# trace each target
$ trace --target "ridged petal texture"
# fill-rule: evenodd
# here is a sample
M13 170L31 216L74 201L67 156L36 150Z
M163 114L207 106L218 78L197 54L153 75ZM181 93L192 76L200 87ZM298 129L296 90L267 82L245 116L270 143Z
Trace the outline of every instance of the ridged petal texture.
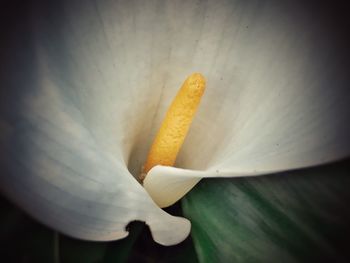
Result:
M337 40L337 33L322 25L322 17L311 16L313 10L310 6L294 1L97 1L93 2L65 1L58 3L32 5L19 20L6 41L6 46L1 52L6 65L1 71L1 160L4 170L0 176L2 191L31 215L42 222L71 236L94 240L111 240L127 236L126 225L133 220L146 221L156 242L166 245L178 243L188 235L190 228L189 220L169 215L159 208L174 203L204 177L257 175L317 165L349 156L349 121L347 84L349 80L347 61L342 59L342 43ZM145 179L145 190L136 179L149 147L168 105L185 78L192 72L201 72L207 79L207 90L178 160L177 168L156 166Z

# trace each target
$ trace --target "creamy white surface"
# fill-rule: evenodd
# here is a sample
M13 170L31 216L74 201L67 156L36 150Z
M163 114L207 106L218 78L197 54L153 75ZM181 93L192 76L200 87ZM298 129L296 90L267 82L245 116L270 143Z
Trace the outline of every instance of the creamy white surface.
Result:
M171 216L159 208L129 171L136 175L145 159L148 148L168 106L184 79L192 72L200 72L207 77L207 90L177 163L182 169L155 166L146 179L145 185L157 203L166 206L178 200L203 177L258 175L316 165L340 159L349 155L348 75L337 49L338 45L305 6L294 3L275 1L128 1L100 1L85 3L69 1L65 3L33 8L33 16L23 30L30 44L24 43L9 49L13 54L3 86L9 87L2 92L6 102L1 109L1 159L8 172L1 175L1 189L13 200L30 214L42 222L71 236L94 240L109 240L126 237L125 225L134 220L146 221L156 242L167 245L178 243L188 235L190 228L189 220Z

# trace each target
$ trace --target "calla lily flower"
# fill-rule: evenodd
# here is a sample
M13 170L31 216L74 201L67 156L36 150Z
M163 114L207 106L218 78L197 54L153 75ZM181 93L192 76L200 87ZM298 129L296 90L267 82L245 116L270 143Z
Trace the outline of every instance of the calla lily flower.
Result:
M164 245L171 245L183 241L190 233L190 223L187 219L170 215L160 208L173 204L186 194L201 178L255 176L318 165L347 157L350 153L349 141L348 86L350 75L341 55L343 49L337 33L323 27L323 20L311 16L312 12L307 5L297 1L98 1L94 2L64 1L55 4L33 5L8 39L3 57L6 64L1 81L1 163L5 170L0 175L1 191L37 220L70 236L90 240L116 240L127 236L126 226L133 220L144 221L150 228L154 241ZM169 104L184 80L191 72L200 72L207 78L207 89L179 156L175 167L156 166L148 173L143 185L137 179L153 138Z

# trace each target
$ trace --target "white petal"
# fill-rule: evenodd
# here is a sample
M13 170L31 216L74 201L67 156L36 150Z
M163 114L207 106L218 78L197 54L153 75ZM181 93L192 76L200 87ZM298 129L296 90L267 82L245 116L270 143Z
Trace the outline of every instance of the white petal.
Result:
M253 1L190 1L100 1L85 3L70 1L32 8L35 12L29 21L21 22L20 29L8 57L6 77L1 86L9 87L1 95L1 156L10 174L1 173L1 187L6 194L39 220L72 236L96 240L108 240L126 236L125 225L132 220L142 220L148 223L156 241L163 244L173 244L185 238L189 231L189 221L166 214L156 206L143 189L129 173L127 167L135 176L144 159L151 140L159 125L167 106L186 76L195 71L201 71L208 80L207 92L178 162L179 167L203 170L203 173L155 167L145 182L148 189L155 189L149 181L153 172L164 177L168 172L175 174L162 181L174 186L174 194L169 187L170 201L166 199L162 205L171 203L196 183L199 177L215 175L216 170L225 171L224 176L245 175L309 166L341 158L350 153L347 141L349 116L347 109L348 95L345 91L349 75L336 50L338 42L313 20L316 15L297 3L284 3ZM187 173L189 179L185 185L183 178ZM30 26L33 19L35 27Z
M121 153L116 152L116 156L111 155L102 149L85 123L85 119L79 109L69 102L69 98L63 95L58 86L50 81L46 76L52 76L49 71L44 70L39 73L37 87L32 87L31 93L17 94L21 99L20 109L16 112L18 118L14 125L7 124L7 133L4 141L6 154L2 159L9 169L8 173L1 173L1 188L5 193L33 216L42 222L67 234L79 238L93 240L110 240L123 238L128 234L125 228L128 223L134 220L144 221L150 226L154 239L161 244L168 245L180 242L189 234L190 224L186 219L170 216L156 206L146 192L128 171L122 157L116 158Z
M252 176L317 165L341 159L350 155L350 142L347 137L350 133L349 94L348 84L350 79L348 60L344 59L349 53L341 42L342 38L334 32L336 28L327 28L326 18L301 3L287 3L265 2L263 7L246 0L246 4L228 5L224 11L214 3L208 2L209 11L202 24L201 35L198 39L200 48L192 62L204 71L208 79L206 95L177 162L177 167L191 168L186 170L159 166L152 169L146 178L144 185L154 200L163 207L173 204L195 185L202 177L221 177ZM213 63L208 66L207 61Z
M158 165L151 169L147 175L143 183L144 187L158 206L163 208L171 205L180 199L194 187L202 178L225 177L235 177L250 176L261 175L261 173L254 172L248 173L245 171L229 171L231 170L224 171L216 169L215 170L211 169L204 171L185 169Z
M92 240L110 240L124 238L127 234L125 228L128 223L135 220L145 221L149 225L154 240L161 244L170 245L178 243L186 238L190 230L190 222L186 219L172 216L163 211L154 203L145 190L126 169L130 153L137 142L136 138L141 129L146 135L152 124L139 113L143 110L152 116L157 108L158 97L154 96L155 92L146 82L151 71L147 66L136 62L138 54L134 52L125 55L131 58L123 58L123 51L106 48L108 41L103 33L103 27L93 10L92 23L70 10L63 14L49 13L46 17L35 13L35 21L32 35L24 29L17 42L10 48L11 60L8 61L8 71L4 82L8 87L2 90L1 97L5 103L1 105L1 158L1 167L6 167L6 172L2 172L0 178L2 191L31 215L42 222L71 236ZM114 50L119 54L113 58ZM155 85L158 89L162 89L162 85ZM101 42L93 42L100 37ZM137 45L133 50L140 50ZM94 22L98 28L93 28ZM141 41L135 41L139 46ZM155 77L154 82L160 81Z
M194 62L198 65L203 62L200 57L214 62L206 75L208 79L207 90L198 115L182 150L178 163L179 167L201 170L222 170L245 174L266 173L315 165L340 159L350 155L350 150L348 137L350 133L349 92L348 84L350 80L348 57L348 52L345 44L341 43L342 38L334 32L336 28L326 28L327 20L318 13L299 3L287 3L265 2L263 6L247 0L247 3L228 6L219 14L210 14L203 23L203 35L199 38L200 48Z

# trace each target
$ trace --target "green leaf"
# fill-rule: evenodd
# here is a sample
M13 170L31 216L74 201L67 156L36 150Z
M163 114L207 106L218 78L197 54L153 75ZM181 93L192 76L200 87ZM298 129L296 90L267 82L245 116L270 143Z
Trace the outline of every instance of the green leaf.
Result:
M350 260L350 253L346 245L350 243L350 207L348 203L350 199L350 161L315 168L252 178L220 179L207 179L202 181L182 202L185 215L192 221L192 235L200 262L344 262Z

